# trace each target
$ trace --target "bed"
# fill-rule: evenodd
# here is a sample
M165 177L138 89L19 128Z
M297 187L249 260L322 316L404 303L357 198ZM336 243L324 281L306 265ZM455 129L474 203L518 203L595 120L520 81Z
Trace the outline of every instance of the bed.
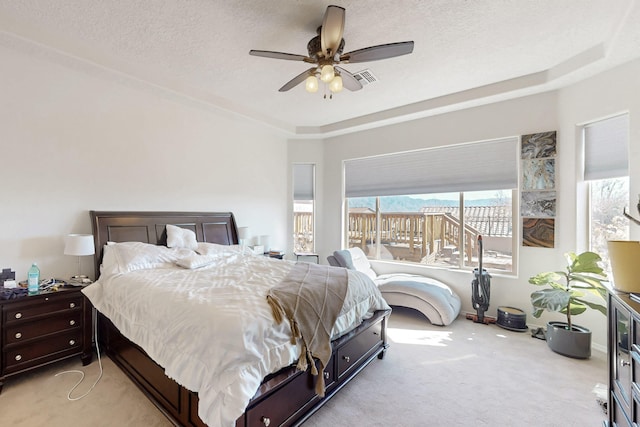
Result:
M240 289L249 285L272 288L272 284L295 267L295 263L261 256L244 254L238 246L237 227L232 213L170 212L104 212L90 211L96 250L95 264L96 276L103 270L99 281L83 290L99 311L99 339L106 353L175 425L199 426L219 424L241 426L288 426L301 424L334 395L361 370L376 358L382 359L387 347L386 330L390 310L386 303L373 303L367 315L355 316L351 313L341 313L331 334L330 354L325 366L316 360L314 364L319 375L297 369L295 363L300 355L299 345L280 350L285 346L277 341L291 325L284 322L278 324L270 317L271 328L262 328L271 310L260 290L254 289L255 298L249 293L234 298L255 300L251 314L241 316L255 322L255 330L267 331L265 341L272 343L277 352L261 359L258 372L262 375L257 382L249 375L227 395L217 388L218 381L207 381L203 374L216 369L205 365L194 355L227 353L232 344L221 344L233 327L227 327L227 321L202 321L208 325L206 337L198 327L187 326L190 333L174 332L174 326L182 324L182 313L197 313L202 307L185 308L181 294L175 293L194 282L199 286L200 279L192 279L192 272L174 265L159 267L151 266L113 274L107 267L112 262L114 249L123 250L138 245L147 249L156 247L163 255L179 248L167 248L167 230L176 226L195 235L199 248L214 248L225 252L223 256L215 255L211 265L195 269L194 277L209 279L220 276L221 283L237 274L247 282L239 284ZM146 339L146 335L161 336L177 333L176 337L190 337L182 345L208 345L208 349L196 347L198 353L178 360L166 360L163 344ZM235 418L230 419L211 417L220 408L223 413L239 403L228 397L247 390L252 393ZM233 356L239 365L254 354L252 347ZM124 299L106 303L108 293L126 295ZM186 289L189 295L215 291L198 289ZM150 322L164 332L159 334L145 328ZM254 277L271 277L271 283L261 284ZM135 305L134 314L126 314L124 305ZM324 381L323 394L317 391L320 376ZM202 259L200 253L177 260ZM345 318L357 319L357 324L347 326ZM146 314L138 309L148 305L153 308ZM108 256L102 259L108 242L118 243L106 249ZM136 294L144 295L136 305ZM123 319L135 319L130 326ZM218 270L224 263L226 270ZM179 311L177 316L171 309Z

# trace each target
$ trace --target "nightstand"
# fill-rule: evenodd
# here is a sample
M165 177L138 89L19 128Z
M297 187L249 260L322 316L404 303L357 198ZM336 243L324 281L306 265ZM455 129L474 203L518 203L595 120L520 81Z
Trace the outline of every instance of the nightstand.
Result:
M67 358L80 355L84 366L92 362L92 322L91 305L81 292L82 287L73 287L34 296L27 296L6 300L0 300L0 347L2 355L0 359L0 393L6 378Z
M306 258L314 258L316 263L319 264L319 256L317 253L311 252L294 252L295 257L296 255L296 260L300 260L301 257L303 260Z

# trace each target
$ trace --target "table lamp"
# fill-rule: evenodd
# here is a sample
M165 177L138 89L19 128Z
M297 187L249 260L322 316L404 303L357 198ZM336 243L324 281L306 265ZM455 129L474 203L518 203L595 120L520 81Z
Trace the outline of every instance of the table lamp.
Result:
M249 227L239 227L238 230L238 237L240 245L243 249L245 247L247 242L246 242L250 235L249 232Z
M93 235L87 234L69 234L66 238L64 253L66 255L78 256L78 275L71 277L72 281L80 282L84 282L83 278L88 280L87 276L82 276L81 271L80 257L83 256L93 255L95 252Z

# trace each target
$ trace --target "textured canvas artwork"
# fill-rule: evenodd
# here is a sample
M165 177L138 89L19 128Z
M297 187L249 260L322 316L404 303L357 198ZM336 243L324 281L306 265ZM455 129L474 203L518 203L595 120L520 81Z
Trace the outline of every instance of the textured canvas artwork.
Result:
M550 132L545 132L526 135L522 135L521 156L522 159L531 159L555 157L556 155L556 134L555 130Z
M521 199L521 217L555 217L556 211L556 191L538 191L534 192L530 191L523 191Z
M555 188L555 159L551 158L552 159L537 159L523 160L522 170L523 174L522 187L523 190L550 190Z
M541 247L554 248L556 205L555 158L557 153L556 148L556 131L550 131L524 135L521 138L521 194L522 242L523 246Z
M536 247L553 248L555 243L555 220L552 218L523 218L522 224L523 246Z

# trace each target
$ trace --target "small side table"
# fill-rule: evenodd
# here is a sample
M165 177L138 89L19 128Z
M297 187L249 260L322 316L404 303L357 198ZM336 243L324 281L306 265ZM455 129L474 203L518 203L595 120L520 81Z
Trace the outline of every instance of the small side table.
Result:
M303 258L315 258L315 262L319 265L319 256L317 253L309 252L294 252L295 257L296 255L296 260L300 260L301 256Z

